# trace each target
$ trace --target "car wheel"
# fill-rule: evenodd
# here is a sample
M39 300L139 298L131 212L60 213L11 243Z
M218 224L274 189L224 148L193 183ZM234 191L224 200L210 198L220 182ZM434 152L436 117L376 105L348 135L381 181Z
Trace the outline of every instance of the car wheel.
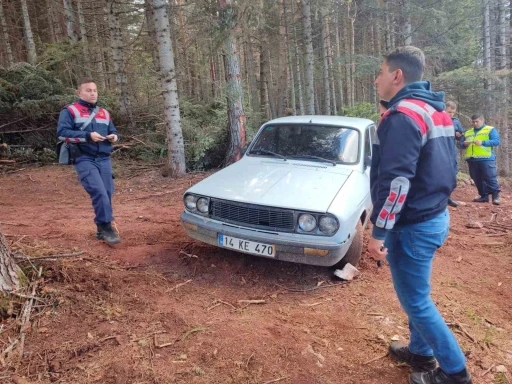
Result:
M356 228L356 232L350 247L345 255L335 266L337 269L341 269L348 263L353 264L351 265L356 266L360 260L362 254L363 248L363 235L364 229L362 224L359 220Z

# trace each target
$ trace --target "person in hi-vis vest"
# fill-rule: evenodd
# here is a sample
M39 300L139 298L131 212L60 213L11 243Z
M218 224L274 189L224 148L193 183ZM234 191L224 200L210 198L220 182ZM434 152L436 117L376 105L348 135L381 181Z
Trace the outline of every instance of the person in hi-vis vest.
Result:
M472 200L475 202L488 203L490 194L492 197L492 202L495 206L500 204L499 194L500 188L497 177L496 155L493 149L500 145L500 138L497 129L491 126L486 125L484 117L481 113L472 115L472 123L473 127L465 132L464 137L461 141L460 146L465 149L465 157L468 164L470 175L476 186L480 196Z

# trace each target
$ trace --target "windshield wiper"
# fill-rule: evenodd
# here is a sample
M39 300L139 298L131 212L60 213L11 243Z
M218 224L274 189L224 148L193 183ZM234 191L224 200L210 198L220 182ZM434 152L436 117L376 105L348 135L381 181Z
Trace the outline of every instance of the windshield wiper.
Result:
M249 153L252 154L260 154L265 155L263 154L270 155L280 158L286 161L287 159L285 156L278 154L274 152L262 149L258 149L260 150L253 150Z
M301 155L289 156L289 158L298 158L313 159L318 160L332 164L334 166L338 165L337 164L335 161L320 157L319 156L307 155L303 154L305 155Z

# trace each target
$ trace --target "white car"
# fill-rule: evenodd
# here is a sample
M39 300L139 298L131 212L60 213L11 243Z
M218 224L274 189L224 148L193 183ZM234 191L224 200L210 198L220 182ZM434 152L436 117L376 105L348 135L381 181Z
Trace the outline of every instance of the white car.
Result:
M188 189L184 195L185 210L181 216L182 223L189 236L205 243L249 254L286 261L322 266L343 265L349 262L355 266L361 257L363 241L363 230L371 214L372 206L370 194L369 171L371 160L372 143L376 135L376 127L373 121L360 118L315 115L284 117L273 120L263 125L247 149L242 159L205 179Z

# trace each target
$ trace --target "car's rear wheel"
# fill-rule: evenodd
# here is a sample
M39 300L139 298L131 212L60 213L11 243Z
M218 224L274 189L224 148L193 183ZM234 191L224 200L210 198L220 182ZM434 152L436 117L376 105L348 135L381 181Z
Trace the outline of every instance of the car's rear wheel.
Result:
M362 224L359 220L356 228L356 232L352 241L351 245L348 250L346 254L334 267L338 269L342 269L347 263L353 264L351 265L356 266L360 260L362 254L363 248L363 235L364 229Z

